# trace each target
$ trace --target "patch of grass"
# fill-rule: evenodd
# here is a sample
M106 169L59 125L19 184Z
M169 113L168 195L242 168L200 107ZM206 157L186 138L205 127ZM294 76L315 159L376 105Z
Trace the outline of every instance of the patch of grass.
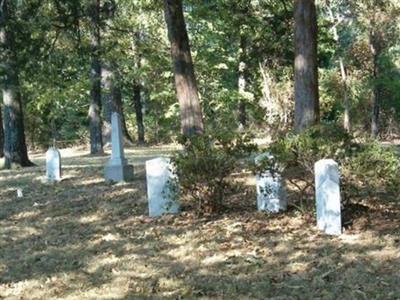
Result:
M144 167L142 163L152 155L167 154L161 147L150 151L127 150L128 158L135 166L136 179L132 183L108 184L103 180L102 167L108 157L91 157L82 152L69 151L64 157L64 181L54 184L42 183L41 178L44 174L43 156L35 156L36 167L24 170L0 171L0 298L11 299L178 299L268 299L398 299L400 292L400 231L399 227L400 211L398 202L369 199L340 238L321 235L315 228L313 214L306 210L301 215L294 208L283 214L273 215L256 212L253 186L244 194L230 198L224 215L198 218L190 212L154 219L148 218ZM25 197L17 198L16 188L22 188ZM305 203L304 208L310 207L313 203ZM288 193L295 198L296 193Z

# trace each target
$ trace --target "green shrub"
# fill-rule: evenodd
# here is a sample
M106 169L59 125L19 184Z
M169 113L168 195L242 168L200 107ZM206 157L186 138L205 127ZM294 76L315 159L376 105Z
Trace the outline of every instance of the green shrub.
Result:
M398 156L392 148L384 147L375 141L369 141L365 143L357 145L352 148L352 156L345 166L351 173L354 176L366 185L373 188L384 187L394 188L399 179L400 167Z
M206 212L216 212L222 207L224 199L232 193L235 189L230 176L236 169L243 168L245 162L242 158L248 157L250 153L256 150L256 146L251 143L251 137L245 134L240 135L228 132L217 132L217 133L194 136L189 138L183 136L179 138L180 143L184 146L184 150L176 154L172 159L176 175L177 181L175 184L178 188L180 199L194 205L199 213Z
M295 172L291 172L294 167L301 170L298 177L293 179L307 182L306 187L312 187L314 179L314 163L321 159L328 158L333 159L339 163L341 174L341 186L343 193L347 198L359 192L361 188L367 188L372 190L395 187L399 177L399 160L395 152L390 148L385 148L375 141L356 142L352 137L341 128L333 124L323 124L308 129L301 133L296 135L291 133L277 139L274 143L269 146L268 150L275 158L283 170L286 169L288 177L292 177ZM305 189L300 190L303 194Z
M352 144L351 136L348 134L341 128L333 124L328 125L320 125L312 127L299 134L290 133L278 138L277 141L270 145L269 150L280 163L289 166L294 164L299 165L307 171L313 173L314 163L320 159L331 158L335 160L340 161L346 158L351 150Z

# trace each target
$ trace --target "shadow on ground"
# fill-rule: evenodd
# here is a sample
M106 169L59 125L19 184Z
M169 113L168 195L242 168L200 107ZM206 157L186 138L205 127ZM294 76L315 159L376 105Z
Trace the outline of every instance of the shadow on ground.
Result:
M372 206L360 213L357 223L363 225L350 227L342 237L326 237L315 230L312 213L300 213L293 208L284 214L272 215L254 212L254 194L250 192L236 198L223 215L196 218L191 212L155 219L147 218L146 186L143 163L149 156L133 157L134 151L127 156L135 164L136 178L132 183L112 184L103 181L101 164L108 158L75 156L65 159L64 180L56 184L42 183L43 167L0 172L0 298L11 299L175 299L179 298L222 299L337 299L396 299L400 294L400 258L399 207L396 202ZM15 190L23 188L24 198L17 198ZM378 227L381 220L385 227ZM157 152L152 152L152 157L157 156Z

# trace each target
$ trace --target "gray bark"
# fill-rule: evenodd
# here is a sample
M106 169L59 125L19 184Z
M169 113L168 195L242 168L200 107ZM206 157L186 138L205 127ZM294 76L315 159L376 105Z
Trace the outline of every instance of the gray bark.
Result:
M91 22L90 39L91 58L90 77L91 88L90 93L91 98L89 112L90 143L90 154L103 154L102 126L101 113L101 72L100 49L100 30L99 26L100 20L100 0L90 0L88 8L88 14Z
M379 123L381 96L381 91L382 89L381 84L377 83L377 81L380 75L379 64L379 58L381 54L382 50L381 41L381 34L379 31L371 30L370 35L370 47L373 57L373 64L372 77L373 81L372 102L371 127L371 136L376 139L379 135L380 128L379 127ZM375 25L373 19L372 21L372 29Z
M137 140L138 144L142 145L145 144L145 129L143 119L143 109L141 95L141 88L140 84L135 83L133 89L133 100L135 111L137 127Z
M4 128L3 119L1 105L0 103L0 158L4 157Z
M247 123L246 112L246 92L247 80L246 75L247 71L246 56L246 37L242 35L240 37L240 58L238 72L238 90L240 98L238 105L238 114L239 128L245 128Z

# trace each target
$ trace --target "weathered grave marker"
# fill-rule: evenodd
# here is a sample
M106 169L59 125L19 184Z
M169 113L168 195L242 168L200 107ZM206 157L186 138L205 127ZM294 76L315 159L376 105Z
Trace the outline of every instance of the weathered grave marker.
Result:
M165 213L177 213L179 210L179 205L176 200L172 198L173 196L171 188L172 181L174 175L172 174L171 167L170 159L166 158L158 158L146 161L146 172L147 188L149 211L149 216L154 217L159 216Z
M328 234L335 235L339 235L342 233L341 210L341 204L339 176L339 170L338 165L333 159L325 159L318 161L315 165L315 179L316 199L317 221L317 228Z
M61 179L61 155L59 151L56 147L50 147L46 153L46 174L47 180L52 181L60 181Z
M260 173L256 175L257 197L257 207L259 211L267 211L275 213L286 210L287 208L287 198L284 184L280 174L277 171L271 172L271 170L265 170ZM260 155L255 158L255 162L257 165L261 164L263 160L273 160L273 156L269 153L265 153Z
M22 188L17 188L17 197L19 198L23 198L23 192Z
M133 179L133 166L128 164L127 160L124 156L123 141L122 131L120 117L118 113L114 112L112 114L112 130L111 134L112 152L111 156L105 166L105 179L111 181L128 181Z

